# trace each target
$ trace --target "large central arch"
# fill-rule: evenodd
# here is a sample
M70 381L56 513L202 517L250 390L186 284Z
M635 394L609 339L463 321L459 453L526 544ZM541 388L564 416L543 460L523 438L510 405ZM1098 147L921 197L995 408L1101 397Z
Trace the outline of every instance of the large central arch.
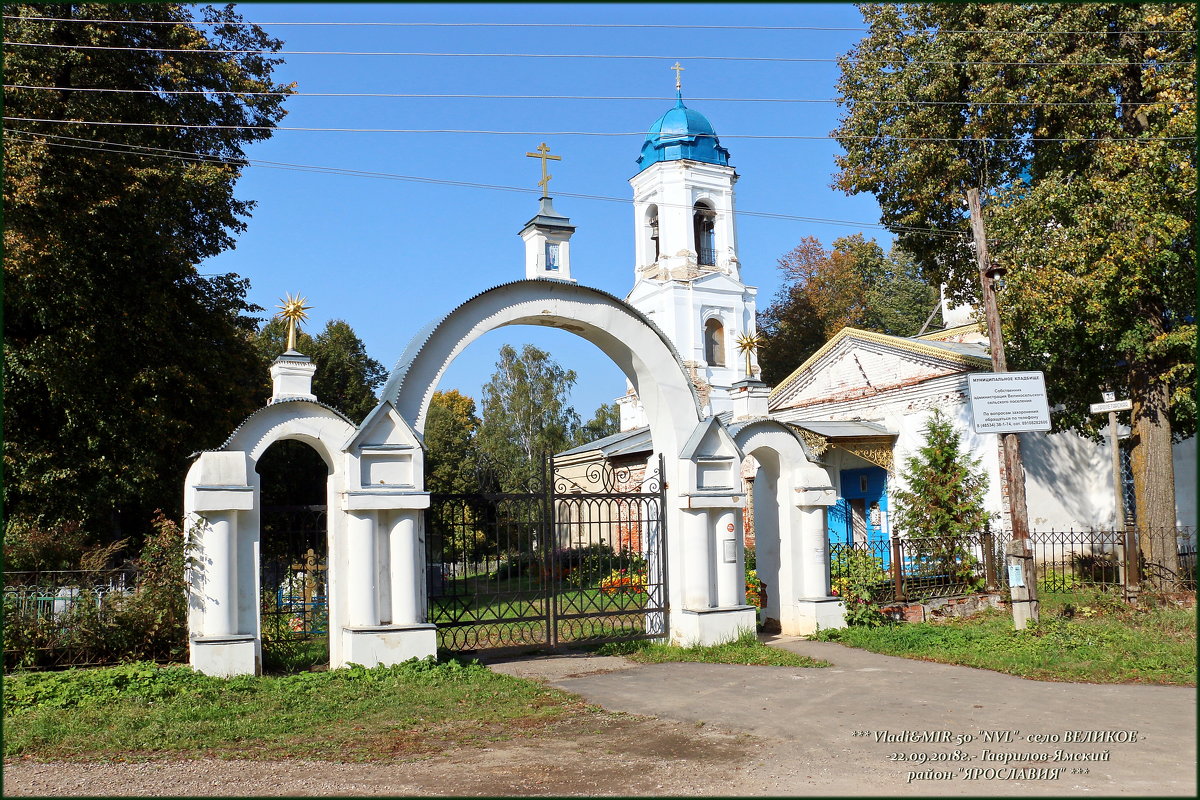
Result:
M423 431L428 408L440 378L454 358L479 337L502 326L521 325L555 327L575 334L599 347L623 372L636 389L646 410L656 449L673 459L702 418L696 390L670 340L643 314L620 299L599 290L563 281L524 280L496 286L468 300L442 319L418 333L399 360L381 394L418 431Z

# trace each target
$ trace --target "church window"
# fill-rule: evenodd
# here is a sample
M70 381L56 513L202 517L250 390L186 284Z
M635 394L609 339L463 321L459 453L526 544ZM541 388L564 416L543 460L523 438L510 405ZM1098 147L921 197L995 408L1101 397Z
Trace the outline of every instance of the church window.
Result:
M545 269L548 271L557 271L559 268L560 248L560 244L556 242L551 242L547 241L545 245Z
M725 366L725 360L724 331L721 322L717 319L710 319L705 325L704 334L705 360L709 366L721 367Z
M694 207L693 224L698 264L706 266L715 266L716 262L715 241L715 213L709 206L699 201Z

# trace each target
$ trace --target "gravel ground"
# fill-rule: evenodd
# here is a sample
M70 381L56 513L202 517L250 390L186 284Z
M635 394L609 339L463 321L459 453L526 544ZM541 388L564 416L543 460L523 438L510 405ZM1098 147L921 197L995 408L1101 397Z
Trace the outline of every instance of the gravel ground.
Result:
M690 665L637 666L621 658L572 655L494 663L496 671L543 681L574 691L610 711L577 714L539 731L482 746L463 746L419 758L364 763L198 759L133 763L4 761L5 796L304 796L329 795L588 796L808 796L1195 795L1195 730L1175 718L1195 720L1195 690L1178 687L1123 687L1033 683L977 670L896 659L819 643L780 642L784 646L835 662L828 670ZM859 716L892 727L966 727L968 719L994 719L996 724L1057 726L1073 716L1063 709L1080 708L1079 726L1099 727L1084 714L1089 709L1115 709L1122 703L1137 710L1123 713L1150 737L1136 749L1117 750L1111 764L1098 765L1089 775L1050 781L905 781L910 765L890 763L882 756L896 745L876 745L848 734ZM948 715L938 699L961 692L951 703L961 714ZM623 708L659 714L653 717L620 712ZM892 709L885 698L908 698ZM1010 685L1017 694L997 704ZM1158 765L1147 770L1143 757Z

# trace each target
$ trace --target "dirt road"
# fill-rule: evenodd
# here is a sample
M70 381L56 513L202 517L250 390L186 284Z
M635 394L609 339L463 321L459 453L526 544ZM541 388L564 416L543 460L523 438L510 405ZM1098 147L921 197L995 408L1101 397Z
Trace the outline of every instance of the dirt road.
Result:
M781 640L775 644L833 661L834 667L820 670L692 664L633 665L623 659L579 656L514 661L492 665L499 671L549 682L603 706L607 712L571 718L536 736L457 749L421 759L363 764L201 760L129 764L5 762L4 795L543 795L749 795L772 796L835 795L951 796L1196 795L1195 688L1037 683L979 670L889 658L828 644Z

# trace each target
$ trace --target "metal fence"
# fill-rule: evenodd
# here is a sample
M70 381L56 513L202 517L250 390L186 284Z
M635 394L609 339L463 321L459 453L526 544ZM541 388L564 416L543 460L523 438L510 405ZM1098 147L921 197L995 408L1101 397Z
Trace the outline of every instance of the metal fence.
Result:
M4 573L3 598L4 626L4 665L6 670L18 667L53 667L94 665L110 661L94 641L98 630L111 620L116 599L134 592L139 574L134 570L126 570L11 572Z
M876 602L918 602L988 590L1007 590L1006 550L1012 539L1011 531L985 531L952 538L902 538L859 544L831 544L830 549L830 577L833 590L843 597L853 582L866 587ZM1039 592L1071 592L1090 587L1122 591L1128 596L1147 590L1172 593L1197 591L1197 538L1194 529L1183 527L1158 531L1130 529L1126 531L1098 530L1038 531L1029 534Z

